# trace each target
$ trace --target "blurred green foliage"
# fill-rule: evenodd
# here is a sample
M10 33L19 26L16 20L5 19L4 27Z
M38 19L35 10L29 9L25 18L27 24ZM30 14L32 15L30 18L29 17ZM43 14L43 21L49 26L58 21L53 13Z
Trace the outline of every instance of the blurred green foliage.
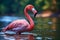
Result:
M0 4L1 2L0 7L0 15L4 15L9 14L7 15L11 14L15 14L18 15L19 16L19 13L20 15L24 13L23 11L25 6L29 4L31 4L35 6L35 7L39 12L46 9L50 8L52 1L53 0L0 0ZM18 14L17 14L17 13L18 13Z

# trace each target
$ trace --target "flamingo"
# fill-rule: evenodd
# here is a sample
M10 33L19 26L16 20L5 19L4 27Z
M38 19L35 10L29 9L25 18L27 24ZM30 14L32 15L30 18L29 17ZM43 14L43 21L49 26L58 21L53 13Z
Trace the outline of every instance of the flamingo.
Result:
M11 31L15 31L16 33L29 32L29 31L32 31L34 27L34 22L33 19L30 17L30 15L28 14L28 10L32 11L34 13L34 17L37 14L37 11L35 10L34 6L30 4L25 7L25 9L24 9L24 13L27 19L28 19L28 21L24 19L22 19L20 20L20 19L14 21L11 23L3 29L3 32L6 32L6 31L11 30ZM29 22L28 22L29 21Z

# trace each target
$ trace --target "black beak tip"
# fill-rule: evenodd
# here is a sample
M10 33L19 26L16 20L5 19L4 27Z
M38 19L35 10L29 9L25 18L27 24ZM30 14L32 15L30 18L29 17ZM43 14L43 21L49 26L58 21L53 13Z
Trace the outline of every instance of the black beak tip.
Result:
M34 17L36 17L37 13L36 14L35 12Z

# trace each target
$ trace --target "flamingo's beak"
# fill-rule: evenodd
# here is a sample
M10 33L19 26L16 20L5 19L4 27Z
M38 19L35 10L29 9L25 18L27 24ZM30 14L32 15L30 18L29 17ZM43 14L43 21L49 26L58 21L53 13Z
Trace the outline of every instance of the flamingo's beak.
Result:
M35 12L34 17L36 17L37 13L36 14Z
M36 16L37 12L38 11L34 9L36 8L32 8L32 12L34 13L34 18Z

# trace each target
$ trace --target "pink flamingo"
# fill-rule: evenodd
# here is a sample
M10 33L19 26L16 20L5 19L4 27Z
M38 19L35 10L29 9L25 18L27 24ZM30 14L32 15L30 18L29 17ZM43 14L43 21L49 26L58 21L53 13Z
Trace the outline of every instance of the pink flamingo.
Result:
M8 26L3 29L3 32L7 31L7 30L15 31L16 33L21 33L21 32L29 32L29 31L32 31L34 27L34 22L28 13L28 10L32 11L34 13L34 15L36 15L37 11L35 10L33 5L27 5L24 10L24 13L27 19L28 19L29 23L25 19L21 19L21 20L16 20L11 23ZM30 23L30 24L29 24Z

